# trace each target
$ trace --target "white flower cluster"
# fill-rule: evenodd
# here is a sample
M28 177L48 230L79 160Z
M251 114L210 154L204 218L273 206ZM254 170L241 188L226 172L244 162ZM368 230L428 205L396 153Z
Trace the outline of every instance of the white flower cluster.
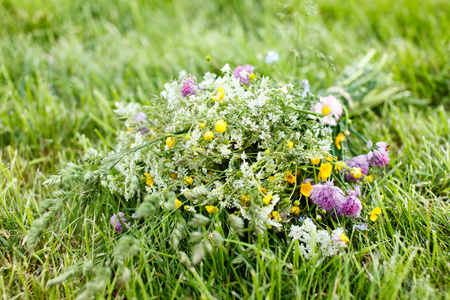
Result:
M325 230L317 230L316 226L311 219L305 219L302 226L292 225L289 235L292 239L301 241L300 247L300 251L306 258L310 258L313 253L317 250L321 252L323 256L327 257L337 255L342 249L346 248L346 244L341 240L337 239L333 239L331 235Z
M177 79L166 84L161 96L143 108L131 104L127 106L118 103L117 114L128 119L124 124L129 128L119 134L118 144L114 153L131 152L122 157L102 184L127 199L148 193L164 194L172 190L186 205L186 210L194 212L201 205L211 205L236 211L244 218L260 226L273 226L278 229L290 210L292 189L286 181L283 174L309 162L312 157L324 158L329 151L332 140L326 128L310 110L313 104L311 99L295 98L292 92L294 85L275 86L267 77L253 77L250 86L242 85L228 66L224 66L222 76L206 73L203 81L198 84L193 76L182 72ZM202 201L194 201L187 198L186 193L202 185L208 194ZM92 153L91 156L102 157L100 153Z

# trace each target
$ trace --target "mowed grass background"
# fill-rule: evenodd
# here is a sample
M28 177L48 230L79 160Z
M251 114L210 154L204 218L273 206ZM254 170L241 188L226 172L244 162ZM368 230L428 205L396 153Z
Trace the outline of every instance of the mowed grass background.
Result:
M103 266L108 266L118 236L109 223L109 216L118 209L116 202L106 194L85 208L73 195L64 204L65 210L50 224L33 254L27 253L25 243L30 226L39 215L39 202L52 196L53 191L41 184L68 162L80 162L84 151L91 146L107 151L113 144L116 132L122 125L113 115L115 101L148 103L169 79L183 69L197 76L214 68L203 60L209 54L220 65L254 64L259 73L271 75L278 83L308 78L314 91L344 82L345 74L362 71L371 64L382 75L382 82L402 93L403 97L380 97L374 110L359 109L354 126L372 141L388 141L392 146L390 169L400 164L393 174L378 185L366 204L382 207L383 213L376 226L368 235L354 233L355 241L346 255L324 260L319 257L306 261L282 237L266 236L265 243L274 245L271 252L262 254L259 247L248 244L237 245L237 238L231 240L193 271L185 268L167 242L171 231L171 224L151 221L127 233L143 241L139 255L111 272L106 290L96 294L100 298L150 298L159 299L191 297L242 298L374 298L449 299L450 267L449 251L450 221L450 130L448 109L450 105L450 7L446 1L268 1L136 1L0 0L0 205L0 293L4 299L74 298L84 291L95 291L94 284L85 289L85 283L100 276L81 272L60 285L46 286L48 280L87 260ZM267 50L275 50L282 58L274 65L265 64L263 58ZM375 53L369 65L353 66L368 53ZM125 281L124 268L130 269L130 280Z

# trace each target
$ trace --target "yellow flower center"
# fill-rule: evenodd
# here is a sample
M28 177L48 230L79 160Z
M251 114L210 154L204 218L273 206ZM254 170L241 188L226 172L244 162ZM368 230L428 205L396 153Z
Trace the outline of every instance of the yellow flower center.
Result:
M325 106L324 108L323 106L322 113L322 114L327 115L329 115L331 113L331 109L327 106Z

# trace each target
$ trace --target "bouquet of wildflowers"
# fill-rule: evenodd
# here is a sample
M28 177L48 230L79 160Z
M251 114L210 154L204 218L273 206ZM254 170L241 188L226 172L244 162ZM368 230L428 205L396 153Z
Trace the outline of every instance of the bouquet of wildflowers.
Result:
M147 106L142 107L135 103L124 105L117 103L117 115L124 120L124 131L120 132L116 149L110 153L101 154L93 149L86 154L87 161L97 164L102 172L97 174L101 184L112 192L122 195L124 200L137 199L140 204L131 218L138 219L153 217L160 211L164 214L178 214L181 226L189 225L191 229L186 237L186 231L174 229L173 247L177 247L182 239L198 235L197 227L206 226L210 238L222 238L223 232L243 234L247 232L255 237L266 230L289 231L289 236L300 241L303 255L309 256L314 243L318 243L320 251L326 256L337 254L344 249L349 241L345 228L337 227L342 219L352 219L355 227L361 230L367 229L367 224L360 221L362 212L372 210L361 203L361 196L374 176L368 172L371 166L383 166L389 162L388 145L379 141L375 148L369 143L370 152L350 158L345 147L350 128L343 104L333 94L321 97L311 94L309 82L304 79L296 89L293 84L276 85L269 78L256 73L253 66L247 65L232 69L226 64L218 75L207 72L200 82L193 75L181 72L178 77L165 85L164 91ZM130 218L120 212L111 217L111 223L118 232L134 225ZM203 239L196 247L210 248L209 242ZM371 214L371 219L375 220L380 211L377 207ZM85 178L93 178L96 171L86 174ZM216 231L219 224L227 228L220 232Z

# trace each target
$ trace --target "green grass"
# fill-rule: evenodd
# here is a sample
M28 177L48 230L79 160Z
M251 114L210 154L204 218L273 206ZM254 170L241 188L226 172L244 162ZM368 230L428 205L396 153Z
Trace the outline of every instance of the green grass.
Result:
M119 237L109 224L109 217L117 208L116 199L105 194L84 208L77 197L69 195L63 212L49 226L32 255L26 252L25 241L31 225L39 215L39 202L52 197L53 191L41 184L68 162L79 162L85 150L91 146L106 149L114 143L115 133L120 125L112 112L115 101L149 102L171 76L184 69L198 76L214 68L203 60L209 53L219 65L253 63L260 72L283 82L308 78L314 90L319 90L344 82L349 67L373 50L376 54L363 71L378 70L363 86L377 85L377 95L388 88L394 89L377 98L360 88L353 96L358 102L359 119L355 125L368 139L388 141L392 146L391 169L401 163L392 175L378 182L377 191L364 201L381 207L384 213L368 236L356 232L354 249L343 256L330 259L315 257L308 261L300 256L294 244L288 245L284 236L267 235L264 242L272 247L266 253L255 243L237 244L237 237L230 237L199 266L191 270L183 265L168 243L174 219L164 221L150 220L128 233L142 241L140 253L113 271L101 298L195 298L212 295L218 298L374 298L449 299L450 269L449 261L450 211L449 203L450 185L450 116L446 110L450 105L450 34L449 7L445 1L319 1L314 3L290 1L160 1L10 1L0 0L0 203L0 249L2 253L0 269L0 294L5 298L74 298L82 292L87 281L102 279L102 274L93 275L84 261L107 265ZM77 264L81 264L77 275L60 285L46 287L47 281ZM274 66L265 64L261 58L269 49L279 52L282 59ZM130 271L130 278L125 285L121 284L125 267ZM316 8L319 14L306 14ZM367 109L380 103L373 111Z

